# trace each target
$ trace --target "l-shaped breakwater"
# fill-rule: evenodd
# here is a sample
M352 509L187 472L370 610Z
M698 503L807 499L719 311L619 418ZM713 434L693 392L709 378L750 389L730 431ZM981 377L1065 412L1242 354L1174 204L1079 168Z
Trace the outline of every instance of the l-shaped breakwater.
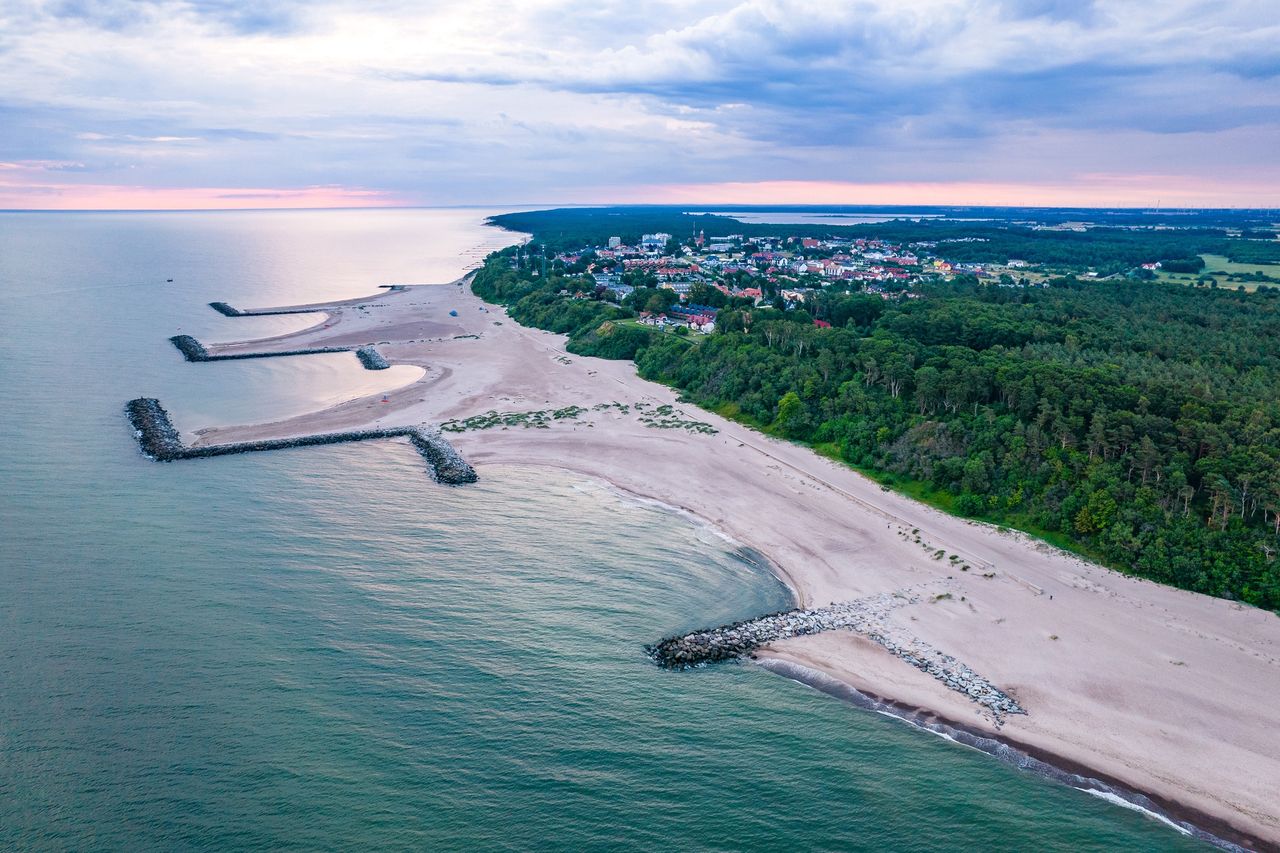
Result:
M166 410L156 398L136 398L126 403L125 410L144 454L158 461L170 461L317 445L321 445L378 439L404 437L408 439L428 463L433 477L439 484L458 485L475 482L477 478L475 470L437 430L423 427L401 427L308 435L298 437L191 447L184 445Z
M312 313L318 313L329 310L331 306L325 305L270 309L238 309L223 301L208 302L209 307L221 314L228 317L273 316ZM390 293L401 292L407 289L407 285L381 285L378 286Z
M346 347L322 347L281 351L221 354L210 354L205 346L192 335L175 335L169 339L188 362L206 362L266 358L271 357L353 352L367 370L380 370L390 368L390 363L376 349L372 344L356 348Z
M718 627L667 638L645 649L658 665L672 669L686 669L715 662L750 656L757 649L774 641L832 630L848 630L865 636L896 657L924 672L992 712L997 721L1010 714L1027 714L1026 710L1012 697L959 661L888 623L887 616L895 609L921 601L918 595L902 592L883 594L818 608L783 611Z
M225 302L216 301L208 303L211 308L219 313L229 317L260 316L271 316L310 313L317 313L323 309L311 308L291 308L256 310L247 310L237 309Z

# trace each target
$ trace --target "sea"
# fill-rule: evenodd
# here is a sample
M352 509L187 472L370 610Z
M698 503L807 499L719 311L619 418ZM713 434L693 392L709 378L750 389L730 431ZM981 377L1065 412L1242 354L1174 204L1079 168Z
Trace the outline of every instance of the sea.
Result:
M187 364L166 338L181 331L212 342L283 333L316 321L307 317L226 318L206 307L214 299L250 309L358 296L385 284L447 282L517 235L484 225L486 209L0 214L0 850L621 850L1192 850L1204 845L1150 818L747 663L668 673L648 662L642 647L666 635L789 607L790 595L759 558L686 518L575 475L531 468L482 466L475 486L437 486L410 445L394 440L161 464L141 456L121 408L133 396L160 397L181 430L282 418L413 382L416 368L364 371L351 353Z

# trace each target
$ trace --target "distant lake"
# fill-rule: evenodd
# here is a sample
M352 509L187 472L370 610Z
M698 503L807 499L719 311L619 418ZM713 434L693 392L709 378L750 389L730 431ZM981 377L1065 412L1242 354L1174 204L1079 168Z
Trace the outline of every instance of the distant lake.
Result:
M918 221L932 219L945 219L949 221L992 221L988 218L959 218L931 212L896 212L888 213L860 212L856 213L773 211L754 211L750 212L728 211L713 212L712 215L730 217L745 223L776 224L849 225L870 224L900 220Z
M362 370L351 353L210 364L186 364L165 338L181 330L214 342L283 332L314 322L314 317L225 318L206 307L213 299L253 308L352 297L390 283L447 281L517 235L483 226L484 210L392 210L171 214L0 214L0 784L0 850L485 850L1192 850L1200 846L1137 813L1012 769L987 756L745 664L681 673L659 671L642 654L642 645L671 633L788 607L789 595L754 556L682 518L573 475L516 467L481 467L478 485L452 489L433 484L412 447L391 441L162 464L141 458L120 407L135 395L160 396L182 429L287 416L412 379Z

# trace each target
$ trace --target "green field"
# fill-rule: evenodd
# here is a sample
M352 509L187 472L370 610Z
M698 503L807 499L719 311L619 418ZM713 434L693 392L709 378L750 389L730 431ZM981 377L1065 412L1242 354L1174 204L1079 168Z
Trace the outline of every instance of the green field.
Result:
M1203 275L1208 275L1216 278L1220 287L1241 288L1252 291L1257 289L1259 282L1250 282L1230 281L1227 276L1237 274L1261 273L1274 279L1280 280L1280 264L1244 263L1233 262L1223 255L1203 254L1199 256L1205 261L1205 269L1200 273L1170 273L1162 271L1157 271L1157 280L1188 284L1192 284Z
M1206 262L1206 271L1221 272L1228 274L1260 272L1274 278L1280 278L1280 264L1240 263L1228 260L1225 256L1205 254L1201 258Z

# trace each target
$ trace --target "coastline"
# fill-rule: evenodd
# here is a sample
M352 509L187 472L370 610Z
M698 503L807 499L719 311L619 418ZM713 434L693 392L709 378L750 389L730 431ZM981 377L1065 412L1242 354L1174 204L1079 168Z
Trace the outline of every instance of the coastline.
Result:
M469 461L556 468L591 477L626 495L670 508L760 556L802 607L889 589L926 576L946 588L947 600L913 609L909 618L930 642L971 661L1028 702L1032 728L1019 720L999 730L988 720L960 721L975 710L960 698L896 669L886 654L830 634L790 640L760 655L818 672L865 696L894 696L891 705L1012 746L1055 767L1146 796L1164 812L1235 844L1273 850L1280 836L1280 816L1268 798L1267 778L1280 779L1280 757L1273 748L1244 770L1240 751L1256 751L1275 720L1257 719L1228 738L1219 736L1222 702L1205 703L1199 714L1184 715L1148 665L1136 676L1123 670L1124 655L1157 640L1174 667L1216 668L1201 639L1238 648L1215 652L1232 663L1218 680L1206 674L1185 694L1213 695L1224 685L1251 685L1256 699L1276 708L1280 633L1275 616L1126 577L1019 534L959 520L894 494L840 465L686 405L685 414L715 425L716 437L650 429L613 410L541 429L505 428L463 432L452 437ZM393 364L416 364L428 372L392 395L392 404L366 398L277 423L202 430L196 444L280 437L343 427L433 423L492 410L536 409L624 400L629 405L679 405L672 390L637 378L632 362L605 362L564 353L564 337L524 328L471 295L463 277L448 285L407 287L406 298L387 303L388 292L322 306L336 321L268 339L223 344L229 351L375 341ZM905 523L924 530L931 543L997 567L995 583L932 564L901 528ZM1149 621L1161 609L1170 616L1111 657L1086 638L1091 631L1116 634L1115 619L1140 613ZM1085 645L1046 666L1027 645L1030 638L1048 639L1046 624L1060 625L1049 642L1080 632ZM1100 653L1118 669L1107 684L1093 684L1078 655ZM1071 707L1047 722L1040 719L1069 695L1086 716L1073 724ZM1244 803L1220 793L1243 775L1252 783ZM1213 783L1194 784L1203 765L1220 765ZM1164 702L1175 712L1171 719L1149 720L1146 713ZM1141 687L1117 704L1113 692L1132 679ZM1041 593L1051 587L1065 606L1054 609ZM1151 729L1179 728L1176 738L1150 737ZM1109 735L1105 750L1093 742L1100 727ZM1076 677L1057 687L1054 677L1069 670ZM1135 731L1149 736L1125 749ZM822 537L833 526L847 538ZM981 626L959 603L985 618ZM1012 638L1001 626L1017 620ZM456 302L457 322L445 316Z
M767 649L759 655L755 665L865 710L881 714L920 730L984 753L1009 766L1100 797L1123 807L1138 811L1169 826L1173 830L1228 850L1275 849L1269 845L1259 848L1257 839L1242 834L1229 823L1181 803L1127 787L1125 783L1086 765L1004 735L994 735L930 710L883 697Z

